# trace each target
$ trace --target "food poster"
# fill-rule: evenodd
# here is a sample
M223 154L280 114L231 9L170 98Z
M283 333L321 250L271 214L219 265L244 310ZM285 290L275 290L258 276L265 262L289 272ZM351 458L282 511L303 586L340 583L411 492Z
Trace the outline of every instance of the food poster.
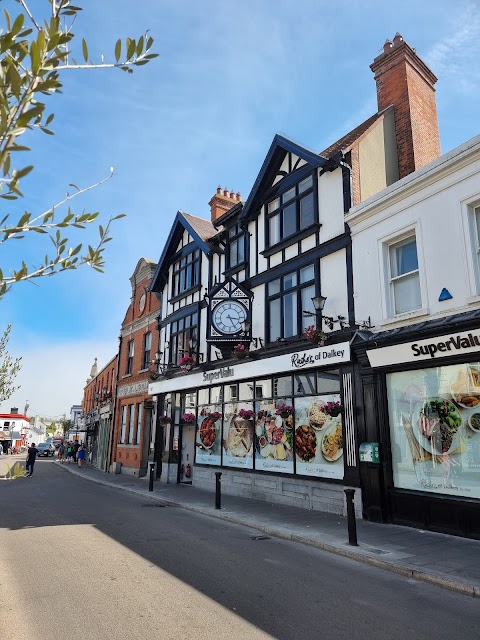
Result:
M263 400L255 403L256 414L255 419L255 469L260 470L287 473L294 473L293 447L294 429L294 411L291 401L283 401Z
M244 403L233 403L224 405L223 440L223 465L229 467L253 469L254 434L255 434L254 422L255 414L253 403L242 402Z
M387 378L387 384L394 484L396 487L480 499L480 363L439 367L389 374Z
M221 442L222 414L219 409L212 406L199 407L198 415L196 439L196 456L195 460L196 464L221 465Z
M344 478L343 440L341 414L331 416L329 412L336 413L335 409L329 408L336 403L340 403L340 395L331 395L296 398L295 403L295 442L296 472L300 475L340 479Z

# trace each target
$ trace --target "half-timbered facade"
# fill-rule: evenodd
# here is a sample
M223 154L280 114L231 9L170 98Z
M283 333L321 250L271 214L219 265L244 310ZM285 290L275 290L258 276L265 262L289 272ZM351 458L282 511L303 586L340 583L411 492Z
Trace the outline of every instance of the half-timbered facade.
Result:
M355 314L351 241L344 214L354 205L438 156L439 148L407 133L417 132L418 103L431 106L425 131L436 128L436 115L433 88L436 78L398 34L373 63L380 111L320 155L280 135L275 136L247 200L220 188L210 201L210 221L178 212L151 285L162 300L158 378L149 384L149 392L157 398L158 477L168 482L193 482L196 486L214 488L216 471L221 470L223 491L343 514L345 485L361 488L357 421L363 412L356 402L356 364L351 359L350 342L358 329L370 327L368 319ZM357 512L362 513L361 494L356 497ZM408 67L407 86L402 80Z

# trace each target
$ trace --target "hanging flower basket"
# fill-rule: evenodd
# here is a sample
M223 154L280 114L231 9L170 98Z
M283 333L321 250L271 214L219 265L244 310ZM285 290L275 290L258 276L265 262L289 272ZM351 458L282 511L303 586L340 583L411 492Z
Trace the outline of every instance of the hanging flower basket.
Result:
M284 404L280 404L276 409L276 415L278 415L285 419L294 414L294 410L293 406Z
M187 412L183 414L181 418L184 423L189 424L194 423L196 419L196 417L194 413Z
M191 356L183 356L179 363L180 370L185 373L191 370L193 366L194 362L193 357Z
M249 350L245 345L241 344L238 344L233 347L232 355L238 359L244 359L248 357L249 355Z
M158 371L151 371L149 374L149 376L150 380L154 381L158 379L160 375Z
M336 417L342 413L344 409L341 403L338 401L336 402L328 402L319 409L331 417Z
M160 417L160 423L164 425L170 424L172 420L170 416L166 415L164 415Z
M206 417L216 422L217 421L222 419L223 415L222 413L215 411L214 412L210 412L206 414Z
M253 410L245 409L243 409L243 408L239 410L238 415L241 418L246 420L250 420L254 417L255 413Z
M325 341L327 338L327 334L320 329L316 328L313 324L304 330L304 335L307 340L319 346L324 346Z

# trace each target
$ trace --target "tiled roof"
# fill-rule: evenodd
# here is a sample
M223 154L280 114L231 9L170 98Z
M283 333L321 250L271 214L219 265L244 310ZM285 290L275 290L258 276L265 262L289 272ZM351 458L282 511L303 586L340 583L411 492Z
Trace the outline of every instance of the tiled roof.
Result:
M218 231L209 220L208 220L182 212L182 214L199 236L202 240L207 241L213 237L213 236L217 235Z
M326 149L319 154L327 159L339 151L348 151L358 139L375 123L384 116L385 110L372 116Z

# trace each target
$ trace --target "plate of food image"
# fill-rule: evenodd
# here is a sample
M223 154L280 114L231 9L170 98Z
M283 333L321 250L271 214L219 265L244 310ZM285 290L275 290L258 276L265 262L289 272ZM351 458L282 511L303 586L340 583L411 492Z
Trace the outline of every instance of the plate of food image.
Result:
M216 436L215 423L215 419L207 417L202 422L199 431L199 438L202 444L205 449L210 449L215 444Z
M327 428L322 437L321 448L322 454L325 459L330 462L334 462L340 458L343 454L343 441L342 426L341 422L335 422Z
M313 462L317 449L317 436L315 431L311 425L300 425L296 428L295 435L295 449L298 459L303 462Z
M465 368L464 366L458 373L457 378L451 383L450 392L455 403L460 407L470 409L480 405L480 399L479 372L471 367Z
M322 410L322 406L314 402L310 407L308 413L308 417L309 423L315 430L320 431L326 428L328 421L329 416Z
M454 451L458 448L461 438L461 430L462 420L459 411L453 402L436 397L428 399L418 404L412 418L412 425L414 433L420 445L429 453L440 455Z
M246 457L251 451L253 443L253 421L240 418L234 415L231 420L229 426L226 445L231 456L238 457Z

